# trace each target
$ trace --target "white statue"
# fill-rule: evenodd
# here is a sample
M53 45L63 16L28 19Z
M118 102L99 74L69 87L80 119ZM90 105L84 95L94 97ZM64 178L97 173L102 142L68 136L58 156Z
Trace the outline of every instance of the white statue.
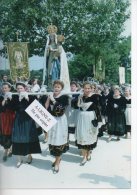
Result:
M57 35L57 27L54 25L49 25L47 29L48 31L47 41L45 49L45 62L43 76L43 82L45 79L45 71L47 76L48 82L48 86L51 87L51 86L54 81L54 80L58 80L58 79L64 82L64 90L66 90L70 91L70 84L68 67L66 54L62 46L62 42L64 41L64 36L62 35Z

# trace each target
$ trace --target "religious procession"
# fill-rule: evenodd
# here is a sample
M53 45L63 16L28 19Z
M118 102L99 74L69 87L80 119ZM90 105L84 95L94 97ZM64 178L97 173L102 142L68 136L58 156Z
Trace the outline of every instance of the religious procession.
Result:
M105 4L95 1L94 6L92 1L88 1L88 5L93 5L93 15L92 22L88 19L90 6L82 5L77 5L72 12L79 12L82 8L87 11L73 17L71 24L66 22L68 16L64 16L64 20L56 20L57 13L52 10L52 5L49 13L47 8L45 14L50 16L46 21L46 30L44 25L44 32L40 28L35 31L36 23L33 27L28 25L30 34L20 30L19 26L14 34L3 36L4 44L2 52L3 57L8 64L9 69L0 71L0 141L1 159L3 166L13 158L14 166L18 171L24 166L33 166L33 163L37 162L35 154L41 154L45 152L44 147L48 146L49 155L53 158L50 162L50 169L52 173L58 175L62 170L63 156L69 152L72 145L71 137L73 137L73 145L79 156L73 154L78 160L78 165L81 169L91 163L95 159L94 154L100 146L99 142L103 140L108 144L108 148L113 142L116 146L122 141L130 140L132 132L131 129L131 81L130 36L124 39L121 35L123 22L130 16L125 14L129 4L122 1L118 4L110 1ZM94 12L98 6L104 10L103 5L112 9L105 12L110 14L111 23L109 20L108 25L103 23L106 19L101 22L103 13L97 13L100 17L98 22L93 21L95 19ZM29 56L34 55L41 55L43 60L43 67L34 74L35 70L30 68ZM125 6L123 9L124 14L119 16L125 18L117 21L115 25L112 14L114 9L118 12L121 6ZM44 2L38 5L44 10ZM35 63L38 69L40 63ZM100 24L95 28L94 23ZM119 21L119 27L115 28L118 22ZM45 164L47 156L44 156ZM34 2L33 8L37 7ZM78 17L80 23L76 22ZM87 12L86 16L82 14ZM87 18L86 23L84 17ZM68 6L67 3L63 5Z

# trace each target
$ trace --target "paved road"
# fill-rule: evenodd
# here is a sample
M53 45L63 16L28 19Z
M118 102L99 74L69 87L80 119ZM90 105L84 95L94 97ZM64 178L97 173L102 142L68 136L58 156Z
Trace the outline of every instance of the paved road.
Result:
M122 137L120 141L116 141L115 139L108 143L106 141L107 135L105 135L99 139L97 147L93 152L91 161L81 167L79 165L82 158L80 155L80 151L75 147L74 142L74 138L72 134L70 137L70 150L62 156L62 159L59 173L54 175L52 171L51 164L54 158L49 154L47 142L44 144L40 142L42 150L42 154L37 154L33 155L33 161L31 165L23 163L20 168L16 168L16 160L15 156L10 157L6 162L2 162L2 148L0 148L0 165L1 175L0 188L35 188L39 189L44 188L51 188L49 189L58 188L69 188L73 189L76 188L80 188L87 189L85 188L96 189L129 189L131 186L131 140L123 138ZM42 140L42 135L39 139ZM26 160L24 157L24 161Z

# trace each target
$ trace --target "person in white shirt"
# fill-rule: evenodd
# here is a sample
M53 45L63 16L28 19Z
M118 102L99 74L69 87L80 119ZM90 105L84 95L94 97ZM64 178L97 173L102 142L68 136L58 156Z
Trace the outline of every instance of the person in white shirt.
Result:
M38 78L37 80L36 78L32 80L32 85L31 92L39 92L40 90L40 85L38 83Z

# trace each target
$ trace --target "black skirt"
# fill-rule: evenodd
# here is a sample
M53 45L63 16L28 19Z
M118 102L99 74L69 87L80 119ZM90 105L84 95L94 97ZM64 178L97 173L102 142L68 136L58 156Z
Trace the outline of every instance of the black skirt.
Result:
M11 139L11 135L0 135L0 143L4 148L5 149L9 149L11 147L12 143Z
M25 156L29 154L32 154L41 153L41 150L39 141L37 142L22 143L13 143L12 148L12 153L15 155L20 155Z
M66 144L58 146L55 146L50 144L49 147L50 154L54 156L61 156L63 152L64 153L67 152L69 149L69 145L67 142Z
M92 150L97 147L97 140L95 143L88 145L81 145L76 142L78 141L75 141L75 143L78 148L79 149Z

